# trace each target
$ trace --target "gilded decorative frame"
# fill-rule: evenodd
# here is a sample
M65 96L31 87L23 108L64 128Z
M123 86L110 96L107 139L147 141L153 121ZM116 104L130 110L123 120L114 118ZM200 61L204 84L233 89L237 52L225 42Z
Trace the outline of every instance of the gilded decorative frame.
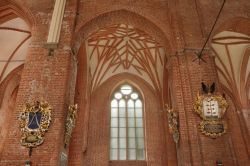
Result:
M71 104L68 108L68 112L65 125L65 131L64 140L65 148L68 144L69 146L70 141L73 131L73 130L75 126L77 114L78 109L78 105L76 104L72 105Z
M27 103L24 108L21 112L19 116L20 126L22 134L21 135L21 145L26 147L29 148L37 147L37 146L42 144L44 140L44 136L46 131L48 130L51 120L51 112L52 110L50 105L46 102L41 102L37 101L31 104ZM30 127L32 124L34 120L35 122L34 118L36 118L36 128L32 128Z
M228 107L228 104L226 100L223 96L219 95L213 95L209 93L210 94L203 95L199 95L199 92L195 100L194 107L194 112L195 112L204 120L199 124L199 128L203 134L212 138L216 138L221 136L226 133L227 127L227 123L224 121L222 119ZM209 118L204 115L203 108L203 101L208 98L211 100L214 100L218 102L219 111L219 115L220 116L216 117Z
M204 116L203 111L203 100L207 98L212 98L210 99L215 100L219 103L220 115L218 119L221 119L226 111L228 106L227 101L222 97L224 96L218 95L209 95L211 94L205 95L200 95L198 94L196 99L195 102L194 107L194 111L203 119L207 120L211 120L213 119L209 119Z
M199 127L201 131L203 134L212 138L216 138L221 136L226 133L227 129L227 123L224 121L202 121L199 125ZM222 131L218 131L218 128L217 130L215 129L212 131L211 132L207 131L205 127L206 127L206 125L216 126L221 125L223 127Z

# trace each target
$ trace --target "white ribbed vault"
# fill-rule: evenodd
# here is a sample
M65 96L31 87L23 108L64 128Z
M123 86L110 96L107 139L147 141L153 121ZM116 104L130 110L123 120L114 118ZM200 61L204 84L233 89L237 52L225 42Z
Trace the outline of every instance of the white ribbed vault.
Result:
M133 27L128 25L120 24L116 25L102 29L90 36L86 44L89 64L91 76L91 81L92 91L96 89L99 86L106 80L112 76L122 73L126 72L138 76L142 78L146 81L156 90L160 92L162 88L163 76L164 61L165 53L164 49L155 41L155 39L144 32Z
M212 46L216 54L216 62L218 74L221 82L232 94L234 94L239 103L243 106L247 106L247 100L250 99L250 91L247 86L248 86L250 79L250 51L246 51L250 48L250 36L243 34L235 32L228 31L224 31L214 36L212 42Z
M0 21L0 84L2 80L3 81L10 72L19 66L23 64L26 57L28 45L29 45L30 41L31 34L30 29L24 20L20 18L16 17L9 20L8 20L4 18L9 16L8 15L4 16L4 14L1 18L1 20L6 20L3 22Z

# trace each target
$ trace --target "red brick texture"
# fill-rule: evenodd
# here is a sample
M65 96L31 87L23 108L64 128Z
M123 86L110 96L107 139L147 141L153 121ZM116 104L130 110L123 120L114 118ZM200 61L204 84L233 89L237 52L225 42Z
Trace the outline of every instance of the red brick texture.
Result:
M144 81L127 74L117 76L108 80L92 94L91 99L89 125L87 150L84 157L84 163L87 165L109 165L109 132L110 120L109 122L110 112L109 110L110 106L110 96L114 87L118 86L125 78L131 80L143 93L145 105L145 129L146 139L147 159L147 163L139 162L130 162L131 165L146 165L159 166L167 164L167 155L167 151L171 152L172 150L167 146L166 141L164 123L164 113L159 106L160 104L157 96L155 96L147 85L145 85ZM113 162L112 165L121 165L122 162Z
M21 75L11 78L17 88L13 90L9 98L13 104L10 108L6 119L7 125L0 126L6 130L1 130L0 153L0 166L21 166L29 158L32 162L32 166L55 166L60 165L60 158L62 151L68 155L68 166L121 166L125 165L138 166L172 166L176 165L189 166L213 166L219 160L226 166L246 166L250 165L249 129L244 122L248 120L250 116L242 116L241 110L237 109L229 94L225 93L230 106L225 116L228 126L228 130L226 134L216 139L212 139L203 135L198 129L198 125L201 120L193 111L193 103L202 81L209 83L216 82L218 92L223 92L223 88L220 87L216 70L214 59L210 51L206 51L204 58L207 63L195 61L195 51L201 48L210 30L222 2L210 0L197 0L193 1L187 0L178 1L170 0L157 0L151 1L143 0L92 0L88 1L82 0L68 0L66 6L58 48L49 56L49 51L43 46L46 42L54 4L54 0L0 0L0 8L10 6L17 16L26 20L31 27L32 39ZM162 104L159 97L144 80L132 75L124 73L113 77L104 82L97 90L90 94L88 63L85 42L89 36L101 28L119 23L131 25L153 36L166 50L167 62L165 76L164 95L164 101L171 104L179 112L180 124L180 141L176 147L168 130L167 115L163 112ZM113 89L126 79L134 83L141 91L144 97L145 106L146 160L141 162L137 161L109 162L109 100ZM52 107L52 122L43 144L33 150L31 158L28 157L28 149L20 145L20 131L18 117L26 102L31 102L35 100L47 100ZM250 5L249 0L228 0L223 10L215 32L226 30L228 26L223 26L224 21L228 24L231 20L243 19L250 23ZM73 133L70 145L65 150L63 141L65 120L68 104L79 103L79 109L76 126ZM7 93L7 86L3 81L0 85L0 101L2 107L8 99L3 99L3 94ZM246 24L239 24L238 26L246 26ZM75 69L77 63L77 74Z
M193 105L195 97L200 89L200 82L202 81L207 82L211 84L214 80L218 86L216 71L215 73L214 60L212 56L207 56L204 58L207 63L203 63L199 66L198 62L192 62L195 57L188 52L178 55L171 58L172 65L171 69L173 76L173 92L175 99L176 108L179 112L180 122L180 131L181 135L180 142L180 146L177 150L177 152L182 159L178 161L180 164L187 165L214 165L217 160L222 161L226 165L248 165L249 162L247 149L244 140L241 135L243 134L239 126L237 131L231 132L235 129L230 125L234 124L235 126L240 125L240 122L235 115L232 115L235 110L230 108L226 116L227 122L230 127L228 133L217 139L212 139L201 134L197 127L201 119L194 113L193 109ZM240 161L238 154L241 153ZM216 88L219 90L220 86ZM231 133L238 133L236 135ZM243 148L239 146L244 145Z

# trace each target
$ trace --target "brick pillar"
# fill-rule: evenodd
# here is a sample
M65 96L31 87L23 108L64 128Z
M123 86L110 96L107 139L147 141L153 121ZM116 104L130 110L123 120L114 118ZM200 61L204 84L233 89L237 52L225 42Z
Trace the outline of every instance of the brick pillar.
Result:
M32 28L32 41L28 53L22 74L16 102L16 106L11 117L9 131L3 148L3 152L0 158L1 164L14 165L12 166L20 165L24 165L25 161L29 159L28 154L28 148L22 147L20 143L21 134L19 126L18 115L23 108L25 103L37 100L42 101L47 101L52 107L52 121L48 131L45 135L45 139L43 144L33 149L32 155L30 159L33 165L53 166L60 165L60 156L62 151L66 151L63 147L64 130L66 111L72 97L70 90L75 88L70 88L70 81L73 79L70 76L72 71L71 68L71 48L72 35L74 24L74 20L76 8L76 1L71 1L66 3L66 8L62 25L62 29L60 38L60 42L57 49L54 52L50 57L48 50L43 47L47 39L48 29L52 11L40 11L34 12L34 16L37 21L36 26Z
M87 146L88 129L89 125L89 114L90 112L89 107L90 99L88 91L90 89L88 84L88 76L87 61L87 57L86 53L85 44L83 44L80 49L78 53L78 67L76 87L75 101L78 105L79 107L76 124L69 147L69 163L67 163L71 166L76 165L82 165L84 166L83 159L85 152L86 154Z
M198 61L192 62L196 58L193 51L186 51L179 54L170 58L170 72L172 75L173 104L175 108L179 111L180 127L180 141L178 149L177 147L178 159L178 164L188 166L212 165L218 160L219 160L228 165L234 165L235 161L234 151L231 145L231 133L229 132L221 137L214 139L205 136L199 131L198 126L201 121L198 115L194 113L193 108L193 103L198 91L200 91L201 85L201 81L210 84L215 81L218 86L218 80L213 57L206 55L203 56L207 63L202 62L199 66ZM219 90L219 87L216 88Z

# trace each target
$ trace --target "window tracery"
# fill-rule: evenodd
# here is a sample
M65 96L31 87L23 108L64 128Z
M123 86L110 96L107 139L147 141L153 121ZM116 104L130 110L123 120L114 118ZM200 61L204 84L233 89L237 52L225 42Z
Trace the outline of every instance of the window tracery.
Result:
M128 84L124 84L117 89L113 94L111 101L110 114L110 160L145 160L144 134L144 130L143 109L143 101L140 95L137 90Z

